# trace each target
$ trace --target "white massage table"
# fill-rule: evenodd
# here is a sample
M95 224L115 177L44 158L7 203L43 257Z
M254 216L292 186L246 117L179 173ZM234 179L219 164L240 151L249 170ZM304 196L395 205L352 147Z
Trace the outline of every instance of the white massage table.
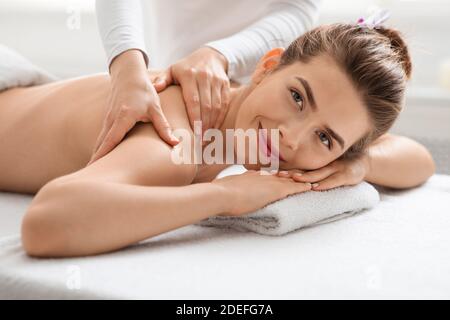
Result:
M450 175L434 175L424 186L406 191L381 190L381 202L376 208L342 220L296 231L279 238L250 233L191 225L159 236L118 252L92 257L64 259L33 259L25 255L20 243L20 221L31 198L26 196L0 193L0 298L12 299L16 298L65 299L71 298L204 299L267 299L336 298L450 298Z

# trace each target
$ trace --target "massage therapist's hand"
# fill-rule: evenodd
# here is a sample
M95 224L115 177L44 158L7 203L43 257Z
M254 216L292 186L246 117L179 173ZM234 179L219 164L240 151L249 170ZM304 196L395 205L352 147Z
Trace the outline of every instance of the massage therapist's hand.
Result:
M296 170L282 171L277 172L279 177L289 177L296 181L304 183L308 182L312 184L312 190L318 191L332 189L340 186L355 185L363 181L367 177L370 170L370 161L368 155L363 155L357 158L349 160L341 159L336 160L325 166L317 170L305 171Z
M145 64L145 61L141 52L137 50L129 50L116 57L111 65L111 90L108 98L109 110L96 144L90 163L102 157L111 151L114 147L120 143L129 130L131 130L137 122L152 122L156 130L162 139L172 146L178 143L177 137L173 136L170 126L161 109L159 97L153 85Z
M220 52L208 47L202 47L194 52L190 55L178 61L169 68L164 75L156 79L154 83L155 88L159 91L163 90L167 86L173 83L181 86L183 95L186 105L188 115L192 128L194 128L194 121L202 121L202 128L203 132L210 128L219 128L225 118L228 108L230 96L230 82L227 75L228 61Z
M211 183L221 186L225 197L230 200L225 201L230 205L225 215L237 216L249 213L261 208L270 203L284 198L290 195L311 190L311 184L307 183L299 183L290 178L280 177L275 174L261 174L260 171L250 170L242 174L229 176L219 179L214 179Z

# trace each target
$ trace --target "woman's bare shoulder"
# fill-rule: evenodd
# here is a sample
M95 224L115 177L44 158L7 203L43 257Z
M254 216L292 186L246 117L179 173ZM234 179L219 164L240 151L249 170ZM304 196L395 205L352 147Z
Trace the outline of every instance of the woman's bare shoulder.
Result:
M163 91L159 93L159 96L161 101L161 105L163 112L173 129L185 129L192 132L192 130L189 121L188 115L186 111L186 107L182 93L181 87L173 85L174 86L170 86Z
M71 176L74 178L92 178L137 185L156 186L186 185L193 181L197 173L197 166L193 164L178 164L172 160L172 154L175 150L161 139L151 123L138 123L118 146L107 155ZM187 116L184 102L180 88L176 86L172 86L160 93L161 106L166 117L173 129L185 129L192 138L193 134Z

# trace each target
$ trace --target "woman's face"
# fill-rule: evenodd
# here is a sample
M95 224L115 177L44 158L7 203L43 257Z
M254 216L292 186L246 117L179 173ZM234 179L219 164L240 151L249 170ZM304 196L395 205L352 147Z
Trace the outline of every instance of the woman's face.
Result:
M255 80L255 74L252 84L252 89L241 105L236 118L235 128L250 129L267 129L270 142L270 129L279 129L279 168L284 169L314 170L324 166L341 156L348 148L370 130L370 119L357 91L347 76L329 56L323 55L312 59L307 63L297 62ZM246 154L246 169L259 169L261 164L254 165L248 164L248 154ZM258 152L258 150L249 150L249 152ZM262 75L264 70L258 70ZM271 146L272 151L277 146Z

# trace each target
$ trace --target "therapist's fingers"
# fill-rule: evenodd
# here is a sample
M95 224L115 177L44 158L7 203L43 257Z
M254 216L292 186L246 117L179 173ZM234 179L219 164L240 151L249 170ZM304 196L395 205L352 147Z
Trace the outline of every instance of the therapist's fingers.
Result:
M154 87L157 92L161 92L162 91L172 84L173 84L173 80L170 68L168 68L158 75L152 79L152 82Z
M157 100L152 103L148 110L149 116L154 127L160 137L167 143L174 146L180 142L175 136L172 131L172 129L164 114L160 105L159 97Z
M100 134L99 134L94 147L92 156L94 156L94 155L100 146L106 135L110 129L113 123L113 121L111 115L111 111L109 111L103 123L103 125Z
M90 164L95 161L103 157L118 145L122 140L129 130L134 126L136 122L135 118L131 116L130 112L128 112L129 108L123 106L120 110L112 125L109 129L107 133L101 141L101 143L99 147L94 154L89 163ZM108 129L105 126L104 129Z
M221 89L221 107L218 118L217 119L214 125L214 128L220 128L227 114L229 108L230 100L230 88L229 81L225 81Z
M203 132L210 127L210 120L212 108L212 102L211 83L212 75L207 71L199 71L198 74L197 81L199 90L200 98L200 109L202 124L202 132Z
M222 89L222 85L223 85L221 80L214 80L211 89L211 111L209 127L207 127L207 129L211 128L215 128L216 124L222 108L221 93Z
M183 78L178 80L181 86L182 90L183 97L186 104L186 107L190 123L193 130L194 130L194 121L201 121L200 101L200 97L196 80L192 73L187 73Z

